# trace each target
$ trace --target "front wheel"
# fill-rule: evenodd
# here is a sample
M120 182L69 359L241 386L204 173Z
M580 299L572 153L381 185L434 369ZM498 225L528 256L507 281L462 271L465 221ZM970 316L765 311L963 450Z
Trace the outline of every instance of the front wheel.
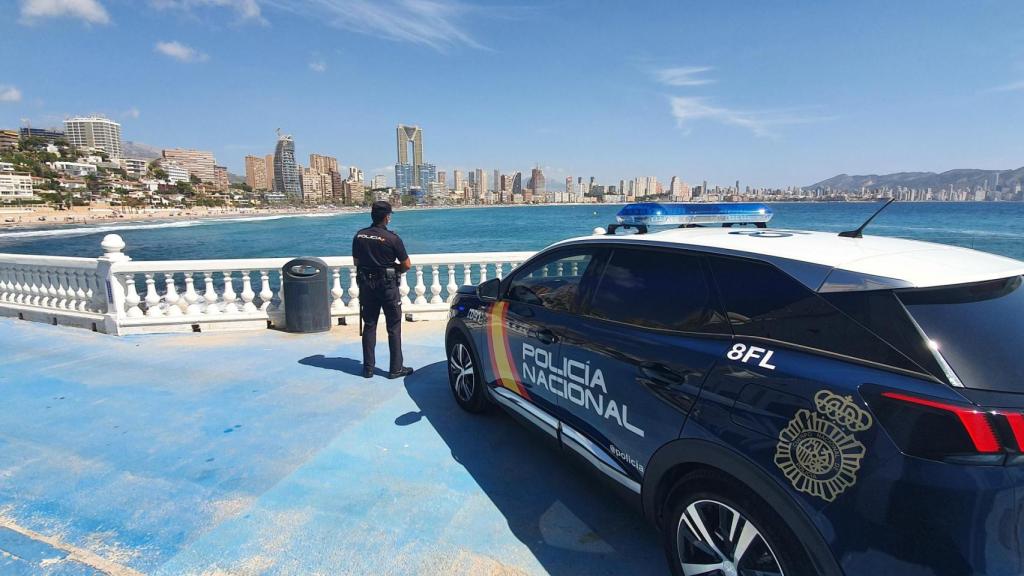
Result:
M673 491L664 532L664 544L673 574L680 576L799 576L814 573L795 537L776 513L753 492L730 477L713 471L700 471L683 478Z
M465 410L472 413L480 413L486 411L487 403L480 367L475 351L465 338L461 335L456 335L450 339L447 352L449 382L454 397L458 405Z

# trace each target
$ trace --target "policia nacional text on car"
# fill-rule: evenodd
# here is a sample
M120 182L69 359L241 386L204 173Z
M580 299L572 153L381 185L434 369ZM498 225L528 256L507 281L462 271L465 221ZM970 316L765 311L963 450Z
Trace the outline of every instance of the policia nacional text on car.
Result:
M404 367L401 346L401 331L402 315L399 289L400 275L410 269L411 263L401 238L386 228L391 221L392 207L387 201L376 201L371 208L372 226L358 231L353 239L352 254L356 266L361 308L363 363L363 377L372 378L374 371L377 322L382 309L385 316L390 355L390 365L389 378L399 378L412 373L412 368Z

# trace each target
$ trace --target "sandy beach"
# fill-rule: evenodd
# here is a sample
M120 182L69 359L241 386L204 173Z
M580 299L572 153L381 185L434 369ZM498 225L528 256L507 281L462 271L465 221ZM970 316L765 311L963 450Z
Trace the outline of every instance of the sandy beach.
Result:
M186 209L129 209L97 207L77 207L67 210L57 210L46 207L20 208L5 207L0 209L0 232L40 228L49 228L64 226L96 225L118 223L159 222L213 218L221 219L284 215L327 214L366 211L360 207L244 208L208 208L198 207Z

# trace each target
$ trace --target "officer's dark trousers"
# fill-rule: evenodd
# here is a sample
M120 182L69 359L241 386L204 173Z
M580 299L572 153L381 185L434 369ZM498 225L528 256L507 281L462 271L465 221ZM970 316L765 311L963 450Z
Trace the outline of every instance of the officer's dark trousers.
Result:
M382 309L385 316L390 355L390 372L399 372L403 367L403 359L401 347L401 327L402 315L399 288L392 283L388 286L381 287L364 285L360 283L360 299L364 326L362 339L363 357L363 366L375 367L375 352L377 324Z

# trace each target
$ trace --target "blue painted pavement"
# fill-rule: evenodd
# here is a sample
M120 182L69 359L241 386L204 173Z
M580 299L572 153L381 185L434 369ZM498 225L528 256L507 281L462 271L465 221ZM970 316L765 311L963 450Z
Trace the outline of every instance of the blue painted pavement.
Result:
M581 468L563 461L557 451L501 413L469 416L452 402L445 375L442 322L405 324L406 361L418 371L402 381L358 376L360 352L354 327L337 327L329 334L293 335L276 332L111 337L73 329L0 318L0 574L78 575L96 572L66 550L82 550L125 570L151 574L660 574L666 571L656 536L641 519ZM54 547L24 534L42 535L61 545ZM384 345L378 363L388 364Z

